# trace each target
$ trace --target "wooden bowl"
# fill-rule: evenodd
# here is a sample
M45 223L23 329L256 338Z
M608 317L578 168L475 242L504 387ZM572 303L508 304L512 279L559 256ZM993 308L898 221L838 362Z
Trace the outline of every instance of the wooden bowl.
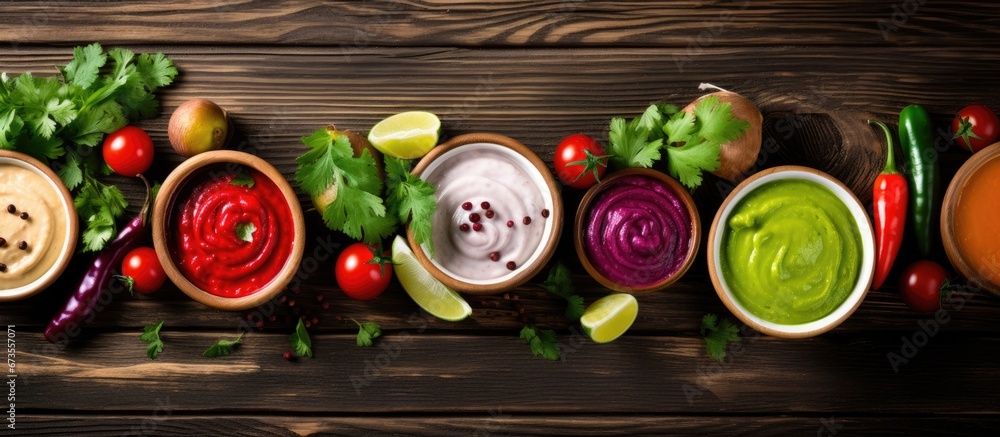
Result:
M536 182L550 215L545 221L545 228L538 246L527 262L508 274L493 280L473 280L462 278L445 271L442 266L428 257L423 247L417 244L412 229L407 228L407 236L409 244L422 266L429 271L431 275L452 289L471 295L485 295L502 293L523 284L542 270L554 253L561 234L563 219L563 207L558 185L544 161L522 143L505 136L489 133L474 133L457 136L434 148L418 162L412 172L426 180L429 173L435 171L438 165L470 148L482 148L491 149L507 155L516 163L520 164L525 171Z
M779 166L759 172L739 184L723 202L713 221L708 238L707 258L711 280L718 295L728 309L740 320L758 331L771 336L785 338L804 338L816 336L833 329L849 317L860 305L870 288L874 275L875 253L874 233L865 208L851 190L838 180L820 170L799 166ZM736 206L745 196L766 183L786 179L801 179L818 183L833 192L845 205L852 214L860 232L862 247L862 258L858 278L852 291L841 305L827 315L815 321L793 325L771 322L753 314L742 305L729 288L721 270L720 255L725 223Z
M154 246L158 257L167 275L176 286L194 300L216 309L234 311L249 309L263 304L278 295L296 274L303 255L305 240L305 228L302 210L294 190L280 173L272 166L260 158L243 152L221 150L202 153L188 159L171 172L163 183L155 201L152 220ZM171 215L177 212L177 197L185 188L190 180L208 170L206 167L215 165L230 165L235 169L238 164L258 171L273 181L281 192L290 209L293 223L288 224L294 234L292 250L283 267L275 277L261 289L249 295L233 298L218 296L201 289L190 281L179 269L171 252L171 245L168 241L168 234L174 231L167 226Z
M1000 143L995 143L977 152L963 164L954 177L949 185L943 200L940 227L943 246L950 262L958 272L980 287L996 295L1000 295L1000 284L993 282L976 269L959 248L960 237L955 230L955 215L958 210L965 186L982 166L996 159L1000 159Z
M0 164L11 165L26 169L41 177L51 184L51 189L55 191L59 197L60 203L59 207L66 221L66 231L60 238L58 247L50 248L58 251L58 255L51 267L34 281L14 288L0 289L0 302L17 300L26 298L48 287L58 278L68 265L75 250L79 234L77 214L71 194L57 174L51 169L39 161L25 154L7 150L0 150ZM15 241L7 241L5 247L0 250L0 263L4 262L2 255L5 250L14 250ZM0 214L9 214L6 210L7 204L0 195L0 209ZM1 281L4 274L0 273ZM0 187L1 193L4 187Z
M670 176L656 170L640 168L631 168L618 171L592 187L586 192L577 209L574 224L574 243L577 255L584 268L594 279L607 288L620 292L635 294L651 293L665 289L684 275L693 263L700 245L701 237L701 229L699 213L692 197L687 189ZM691 223L691 236L684 262L678 270L670 276L659 282L642 287L633 287L617 283L611 280L597 270L586 253L585 236L588 216L592 202L596 199L599 194L609 187L613 186L616 180L629 176L642 176L658 180L671 188L679 197L687 210Z

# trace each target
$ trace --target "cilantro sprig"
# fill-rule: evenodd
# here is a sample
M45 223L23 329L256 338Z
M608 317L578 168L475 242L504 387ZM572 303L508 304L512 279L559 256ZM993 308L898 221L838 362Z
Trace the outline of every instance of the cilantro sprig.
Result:
M546 359L555 361L560 359L561 351L556 339L556 335L554 331L537 328L535 325L529 324L524 326L520 332L520 338L526 341L530 348L533 356L538 357L540 356Z
M552 268L542 287L551 293L561 297L566 300L567 304L565 312L565 317L571 321L578 321L582 316L585 309L583 297L575 294L570 271L563 263L557 262Z
M298 168L296 179L304 191L312 197L318 197L332 186L336 191L335 199L320 212L329 228L342 231L347 235L373 245L395 232L398 222L395 216L387 213L382 197L383 184L378 175L375 159L366 149L356 158L349 138L329 127L320 129L309 136L303 137L302 142L311 149L297 158Z
M382 333L380 325L374 322L359 322L352 319L359 327L359 331L356 340L357 345L363 347L369 347L374 344L374 340L380 337Z
M313 357L312 348L311 350L312 343L302 319L300 318L294 331L289 337L295 356L302 357Z
M700 186L703 172L717 170L720 165L721 146L740 137L750 127L749 123L734 117L730 102L721 102L717 96L709 96L698 100L692 112L679 111L673 105L651 105L642 115L627 122L622 118L612 118L609 132L609 152L612 156L610 161L620 167L652 167L662 156L664 150L667 156L666 165L669 173L690 189Z
M158 334L164 325L164 321L159 321L159 322L150 324L144 327L143 333L140 337L140 339L148 344L147 351L147 355L150 360L155 359L163 350L164 345Z
M204 351L203 355L206 357L217 357L229 355L235 346L241 343L244 333L240 333L240 335L234 340L221 339Z
M727 319L719 320L717 315L713 314L706 314L702 320L700 332L704 336L706 343L706 353L713 359L720 362L725 359L729 343L740 341L739 328Z
M385 162L387 185L387 193L386 198L390 212L402 223L409 222L417 244L425 245L429 256L433 258L434 248L432 238L432 227L431 220L437 206L435 194L436 190L434 186L411 173L412 162L389 156L385 156Z
M99 43L74 48L72 61L59 69L60 75L41 77L26 72L16 77L0 74L0 149L10 149L28 154L50 165L72 192L78 213L85 228L82 233L83 251L99 251L117 234L116 220L121 217L127 204L120 190L97 180L107 169L99 154L92 151L106 135L126 125L131 120L156 116L160 106L153 93L160 88L169 85L178 73L170 60L161 53L137 55L128 50L117 48L105 52Z

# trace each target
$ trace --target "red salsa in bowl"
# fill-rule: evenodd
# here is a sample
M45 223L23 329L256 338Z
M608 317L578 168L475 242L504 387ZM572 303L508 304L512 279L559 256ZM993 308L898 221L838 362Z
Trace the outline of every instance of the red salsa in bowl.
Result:
M245 153L232 151L214 151L200 154L184 162L168 176L156 200L153 216L153 238L157 255L171 281L192 298L214 308L228 310L244 310L263 304L279 294L295 275L302 257L305 233L302 212L297 197L286 179L272 166L261 159Z

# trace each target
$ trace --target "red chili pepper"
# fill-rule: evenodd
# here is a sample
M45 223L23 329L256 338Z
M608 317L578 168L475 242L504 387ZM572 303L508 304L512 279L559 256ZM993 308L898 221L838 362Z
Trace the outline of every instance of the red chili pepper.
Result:
M875 234L877 247L877 255L874 273L873 289L879 289L885 280L894 262L902 242L906 220L908 197L908 182L897 170L895 163L895 153L893 144L892 135L885 123L868 121L882 128L887 138L887 154L886 165L875 181L873 189L873 210Z

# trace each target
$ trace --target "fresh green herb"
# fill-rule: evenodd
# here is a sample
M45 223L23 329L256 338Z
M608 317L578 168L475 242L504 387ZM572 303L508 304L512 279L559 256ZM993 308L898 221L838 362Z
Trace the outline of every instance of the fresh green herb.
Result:
M533 356L537 357L540 356L549 360L559 360L560 356L560 348L556 341L556 336L555 331L536 328L534 325L529 324L524 326L520 333L520 338L527 342L532 352Z
M385 155L385 164L387 180L387 202L390 212L402 223L409 223L417 243L425 246L429 256L433 258L434 248L432 238L432 218L437 206L434 186L411 173L411 161Z
M216 357L229 355L232 348L241 342L244 333L242 333L234 340L229 340L221 339L215 344L208 348L203 354L206 357Z
M106 52L96 43L88 46L75 48L72 61L60 69L59 76L37 77L28 72L12 78L0 73L0 149L12 149L26 153L50 165L62 179L75 196L74 203L85 229L82 233L83 251L99 251L116 233L116 220L123 214L126 203L120 191L97 180L107 169L100 156L92 150L106 135L126 125L130 119L153 117L160 107L152 92L171 83L178 72L164 54L135 54L128 50L116 48Z
M231 185L249 188L253 188L255 182L251 175L246 172L240 172L233 177L230 181Z
M236 231L237 238L241 240L249 243L253 243L253 233L257 230L255 225L251 221L246 223L241 223L237 224L235 229Z
M667 167L671 175L689 188L696 188L702 183L702 171L715 171L720 165L721 145L739 138L749 127L749 123L733 117L730 102L720 102L717 96L709 96L698 101L692 113L680 112L674 105L650 105L642 115L627 122L622 118L613 118L610 125L609 138L610 161L620 167L652 167L655 162L661 159L661 149L667 152Z
M541 286L551 293L561 297L566 300L567 304L564 316L571 321L578 321L583 314L585 309L583 298L575 294L569 269L562 262L557 262L551 269L547 279Z
M361 323L351 319L359 326L359 330L356 341L358 346L369 347L373 345L373 340L381 336L382 332L380 325L374 322L367 322Z
M163 343L159 336L160 331L164 325L164 321L159 321L161 322L151 324L144 327L143 333L140 337L140 339L148 344L147 351L147 355L150 360L155 359L163 350Z
M302 320L300 318L294 332L290 336L290 341L295 355L301 357L305 356L309 357L313 356L311 348L311 340Z
M302 139L303 143L311 149L297 159L298 167L296 179L304 191L312 197L319 196L332 186L336 188L336 197L321 213L329 229L339 230L351 237L373 245L395 232L398 224L395 216L387 214L381 195L383 187L372 155L365 149L359 157L355 156L348 136L336 134L331 128L323 128Z
M706 343L706 351L711 358L720 362L724 360L729 342L740 342L739 327L731 323L728 319L724 319L720 322L715 314L706 314L702 320L700 333L704 336Z

